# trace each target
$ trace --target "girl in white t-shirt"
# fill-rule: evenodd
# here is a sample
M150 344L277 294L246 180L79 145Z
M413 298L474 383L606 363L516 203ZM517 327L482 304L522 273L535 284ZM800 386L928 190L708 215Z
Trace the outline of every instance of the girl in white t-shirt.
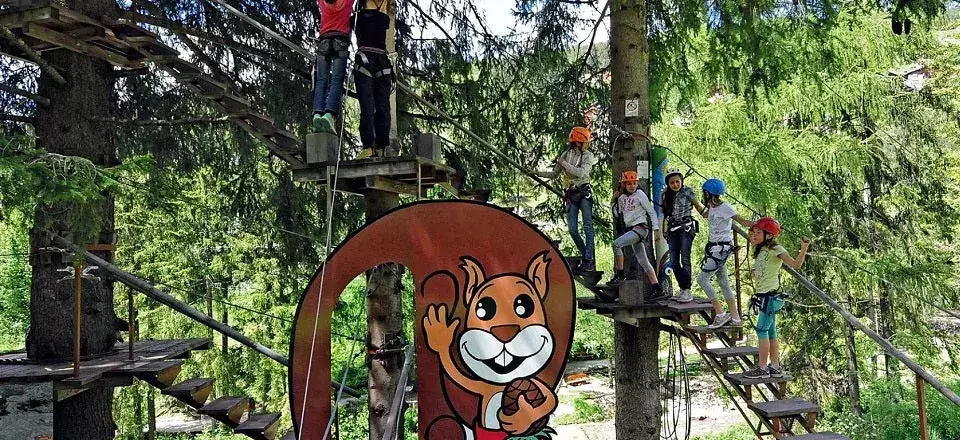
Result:
M734 221L747 227L751 226L751 222L738 215L737 211L728 203L722 201L720 197L725 194L725 184L719 179L713 178L706 181L702 186L705 209L700 213L708 220L709 230L708 240L701 263L701 272L697 278L698 283L712 302L716 317L710 327L717 328L725 325L742 326L742 320L732 291L730 287L726 261L734 250L732 225ZM729 313L724 313L711 282L715 274L718 282L727 304Z

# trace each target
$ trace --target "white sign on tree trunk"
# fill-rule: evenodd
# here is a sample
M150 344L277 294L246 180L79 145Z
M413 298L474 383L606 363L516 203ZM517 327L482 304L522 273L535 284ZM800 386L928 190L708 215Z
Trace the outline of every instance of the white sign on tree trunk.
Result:
M628 118L635 117L639 117L639 113L640 101L636 99L626 100L625 107L625 117Z

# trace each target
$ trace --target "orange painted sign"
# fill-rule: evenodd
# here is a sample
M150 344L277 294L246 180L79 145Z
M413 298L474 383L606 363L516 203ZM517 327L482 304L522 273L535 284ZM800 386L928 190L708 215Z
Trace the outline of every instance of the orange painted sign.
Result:
M371 267L390 262L402 264L412 272L416 286L415 305L415 338L420 439L506 440L512 438L550 438L553 432L547 421L558 404L554 390L560 380L572 342L575 318L575 291L571 275L563 259L547 237L523 219L490 205L463 201L420 202L397 209L356 232L333 253L312 280L299 305L291 344L290 397L294 424L300 439L322 440L331 416L330 378L331 318L338 297L352 279Z

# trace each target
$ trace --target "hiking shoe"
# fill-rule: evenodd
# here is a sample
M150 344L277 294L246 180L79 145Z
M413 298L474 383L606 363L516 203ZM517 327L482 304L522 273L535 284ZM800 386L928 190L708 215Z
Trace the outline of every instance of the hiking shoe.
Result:
M664 292L660 283L652 286L651 292L650 296L645 299L650 302L655 302L670 298L670 296Z
M731 319L727 325L735 327L742 327L743 323L742 318L738 317L734 318L731 318Z
M621 275L615 275L614 277L609 280L606 284L608 286L612 287L616 287L620 285L621 283L625 278L625 276Z
M318 132L321 131L323 116L323 114L319 113L314 113L312 120L312 125L314 130Z
M674 298L675 301L682 303L687 303L693 301L693 295L689 289L681 289L679 295Z
M777 366L773 366L772 364L768 366L767 370L769 373L769 377L776 378L782 378L784 375L782 367Z
M728 313L723 313L716 315L714 321L708 327L712 329L720 328L726 324L731 321L731 315Z
M756 366L756 367L743 373L743 377L747 379L761 379L768 378L771 376L769 371L767 369L760 366Z
M319 122L316 122L316 115L314 119L315 125L319 124L318 130L324 132L333 133L337 133L335 128L336 124L335 116L331 113L326 113L321 117Z
M377 156L375 150L368 148L363 150L358 154L357 159L364 159L373 157Z
M595 262L591 260L581 260L581 262L577 269L578 272L583 273L589 273L595 271Z

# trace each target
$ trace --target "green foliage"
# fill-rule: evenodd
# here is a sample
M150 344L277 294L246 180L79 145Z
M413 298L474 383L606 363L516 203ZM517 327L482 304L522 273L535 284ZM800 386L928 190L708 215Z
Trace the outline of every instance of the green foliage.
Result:
M755 434L747 424L741 423L727 429L721 432L702 436L697 435L693 436L693 440L747 440L756 438Z
M558 417L553 421L558 425L592 423L601 422L609 419L613 416L600 405L596 403L591 399L578 397L573 400L574 414L565 414Z
M834 402L839 407L828 413L829 417L822 421L822 430L830 430L847 435L853 440L903 440L919 438L919 415L912 379L909 383L900 383L888 381L878 381L864 391L862 399L864 412L862 417L855 416L845 407L846 402ZM931 439L952 439L960 437L960 408L938 393L928 387L926 406ZM955 381L948 386L956 390L960 383Z
M0 224L0 352L16 350L24 348L24 339L29 322L30 279L31 271L29 264L29 243L26 231L22 226L26 223L20 211L12 211Z

